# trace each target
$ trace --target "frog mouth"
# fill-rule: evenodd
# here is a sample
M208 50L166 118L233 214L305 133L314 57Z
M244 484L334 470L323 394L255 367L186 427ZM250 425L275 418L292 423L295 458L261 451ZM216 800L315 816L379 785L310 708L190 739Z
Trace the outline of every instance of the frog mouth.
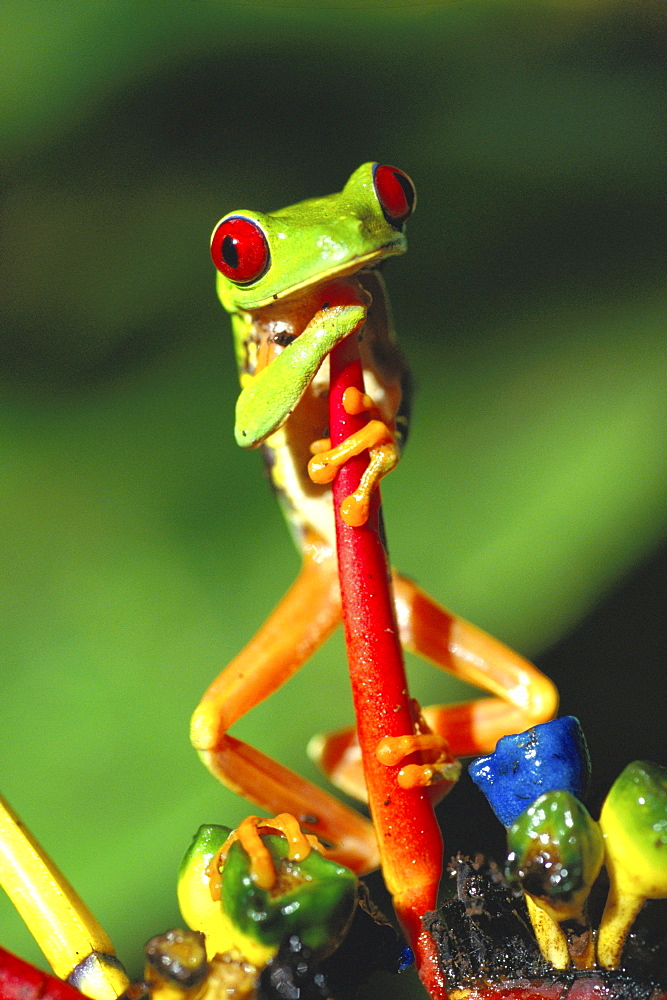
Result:
M304 280L253 305L253 310L302 293L315 285L321 285L333 280L364 272L378 271L388 257L403 254L406 250L405 238L402 237L389 241L371 252L358 256L319 272L312 277Z

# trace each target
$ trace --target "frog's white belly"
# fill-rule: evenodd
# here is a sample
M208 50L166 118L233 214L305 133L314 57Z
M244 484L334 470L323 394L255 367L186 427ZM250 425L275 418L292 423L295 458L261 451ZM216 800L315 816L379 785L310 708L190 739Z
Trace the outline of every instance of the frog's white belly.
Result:
M335 527L331 486L318 486L310 480L303 462L303 455L295 452L288 442L287 430L284 426L268 438L265 443L272 482L277 492L282 508L298 547L302 549L305 533L314 533L335 550Z

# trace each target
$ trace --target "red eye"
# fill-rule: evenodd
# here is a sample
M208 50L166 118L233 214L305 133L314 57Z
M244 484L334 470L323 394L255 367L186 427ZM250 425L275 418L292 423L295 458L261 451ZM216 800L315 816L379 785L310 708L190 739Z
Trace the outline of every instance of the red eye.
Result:
M238 284L249 284L254 282L265 272L270 260L269 247L263 231L255 221L239 216L226 218L215 228L211 240L211 255L216 268L226 277Z
M380 205L387 221L396 228L400 228L413 212L416 200L416 193L413 183L405 173L396 168L386 165L376 165L373 173L375 189Z

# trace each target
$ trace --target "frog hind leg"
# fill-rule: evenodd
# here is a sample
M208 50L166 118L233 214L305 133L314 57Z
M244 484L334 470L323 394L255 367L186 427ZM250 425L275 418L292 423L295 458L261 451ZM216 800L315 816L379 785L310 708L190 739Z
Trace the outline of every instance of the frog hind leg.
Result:
M370 822L334 797L253 747L230 735L228 731L235 722L276 690L297 671L340 622L340 598L335 556L322 545L306 545L303 567L296 581L251 641L208 688L193 716L190 737L204 764L226 787L272 814L291 813L303 828L328 845L327 855L361 874L378 866L379 858L374 831Z
M437 706L423 709L425 720L434 731L445 737L456 756L468 756L491 752L499 738L547 721L555 716L558 706L558 694L553 682L526 659L477 627L453 614L435 601L412 581L396 573L394 580L398 624L403 646L450 674L493 695L458 704Z
M457 704L432 706L421 710L428 729L446 739L451 754L457 757L470 756L491 752L499 738L507 734L519 732L553 718L559 704L554 684L528 661L498 640L445 609L409 579L394 573L393 579L398 626L403 647L419 655L453 676L489 692L492 696ZM310 742L309 753L334 784L348 794L365 801L365 789L360 751L354 727L350 726L332 733L315 736ZM451 787L446 781L432 787L436 800Z

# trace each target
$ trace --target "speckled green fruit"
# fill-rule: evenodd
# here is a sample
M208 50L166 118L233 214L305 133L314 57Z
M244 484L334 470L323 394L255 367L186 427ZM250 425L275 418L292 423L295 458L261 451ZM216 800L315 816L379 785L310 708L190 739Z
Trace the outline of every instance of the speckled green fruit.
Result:
M509 880L516 882L558 921L579 917L585 900L602 864L604 851L601 830L582 804L573 795L563 791L551 791L541 796L519 816L508 832L509 852L506 873Z
M276 886L269 890L260 889L251 877L248 855L238 841L230 849L222 874L221 903L229 919L241 933L265 945L278 944L290 935L297 934L304 944L315 952L325 954L334 950L347 930L356 906L357 879L353 872L312 850L303 861L292 861L287 858L289 846L284 837L269 834L262 838L271 853L278 875Z
M623 870L623 886L626 891L632 889L644 898L659 898L667 895L667 768L648 762L636 761L627 766L614 783L604 803L600 818L609 863Z

